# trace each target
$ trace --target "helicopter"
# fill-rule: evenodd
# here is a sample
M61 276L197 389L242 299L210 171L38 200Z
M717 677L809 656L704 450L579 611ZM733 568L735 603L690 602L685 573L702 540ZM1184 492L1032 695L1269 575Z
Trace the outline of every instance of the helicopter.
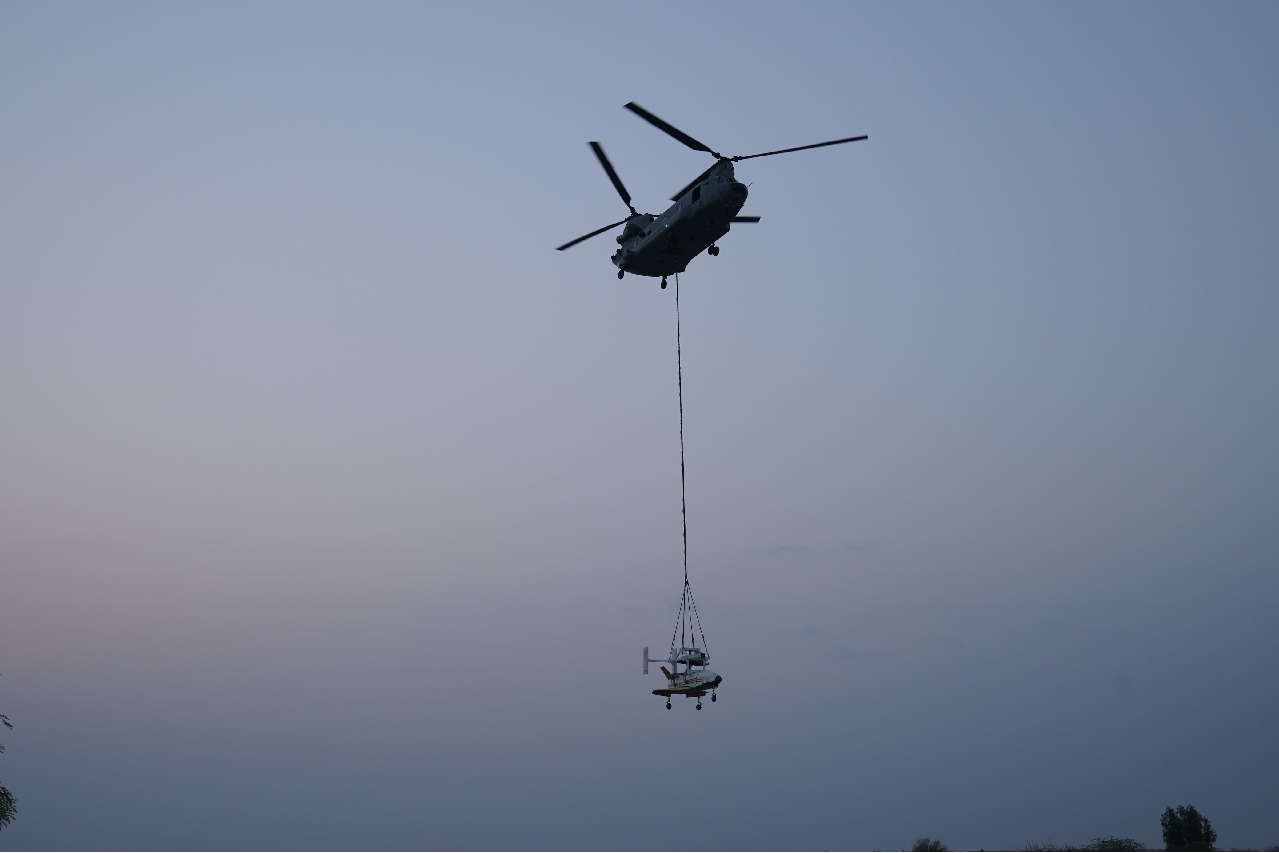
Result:
M722 682L722 677L706 668L709 658L701 648L689 646L683 646L677 651L673 649L667 660L649 658L649 648L645 646L643 652L644 665L643 670L647 676L649 662L670 663L674 669L673 673L664 666L659 667L668 682L668 687L655 689L651 693L666 698L666 707L669 711L672 707L670 699L673 695L683 695L687 698L694 698L698 700L696 710L702 710L701 699L710 691L712 703L716 701L716 689ZM680 663L686 667L682 673L679 668ZM693 666L699 666L701 669L694 670Z
M672 197L673 204L659 215L637 212L630 195L598 141L588 143L630 213L627 217L572 240L556 248L561 252L621 225L624 231L615 238L620 248L610 257L621 280L628 271L637 275L661 278L661 288L667 288L667 277L684 271L691 260L705 250L712 257L719 254L718 240L727 234L733 224L760 222L760 216L738 216L748 196L748 186L736 180L733 163L744 160L866 140L869 136L864 135L748 155L724 156L633 102L624 107L693 150L711 154L716 162Z

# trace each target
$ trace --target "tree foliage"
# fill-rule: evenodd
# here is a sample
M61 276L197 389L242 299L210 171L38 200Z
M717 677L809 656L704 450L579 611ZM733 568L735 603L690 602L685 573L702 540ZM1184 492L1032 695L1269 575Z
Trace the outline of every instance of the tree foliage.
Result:
M15 801L10 791L0 784L0 828L9 824L16 814L16 808ZM0 722L6 729L13 729L12 724L6 715L0 713ZM4 747L0 743L0 752L4 752Z
M1217 836L1209 820L1192 805L1180 805L1175 808L1169 806L1160 817L1166 851L1213 851Z
M1079 853L1083 851L1147 851L1144 845L1131 838L1123 838L1112 836L1093 838L1088 844L1081 846L1063 846L1029 843L1025 849L1034 853Z
M1143 851L1148 850L1144 845L1130 838L1122 838L1111 836L1101 838L1095 838L1082 849L1089 851Z
M930 853L937 851L948 851L948 847L939 840L924 837L916 840L911 850L914 851L926 851Z
M9 790L3 786L0 786L0 827L5 826L12 821L17 812L14 798Z

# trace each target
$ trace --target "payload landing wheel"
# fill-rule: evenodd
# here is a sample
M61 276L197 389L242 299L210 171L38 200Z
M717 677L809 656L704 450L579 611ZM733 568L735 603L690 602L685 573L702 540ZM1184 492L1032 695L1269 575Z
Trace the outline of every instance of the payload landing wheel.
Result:
M666 703L666 707L669 711L670 710L672 709L672 705L669 699Z
M621 269L619 269L617 274L617 278L620 280L624 277L625 271Z
M696 706L696 710L701 710L702 708L702 702L699 700Z
M661 281L660 285L661 289L666 289L668 285L667 279L664 275Z
M715 693L712 693L711 701L713 702L717 702L717 697Z

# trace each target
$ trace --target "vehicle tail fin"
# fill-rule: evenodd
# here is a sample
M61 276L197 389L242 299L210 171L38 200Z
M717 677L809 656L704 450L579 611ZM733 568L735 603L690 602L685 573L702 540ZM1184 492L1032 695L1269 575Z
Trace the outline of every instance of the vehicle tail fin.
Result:
M663 666L660 668L665 677L670 681L674 681L674 676Z

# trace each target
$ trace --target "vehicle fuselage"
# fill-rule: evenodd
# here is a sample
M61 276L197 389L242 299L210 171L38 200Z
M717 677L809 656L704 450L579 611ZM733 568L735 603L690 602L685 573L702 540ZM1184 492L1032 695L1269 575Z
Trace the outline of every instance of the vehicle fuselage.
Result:
M675 695L685 695L691 697L700 697L717 688L722 681L722 677L712 671L704 669L684 673L680 673L668 678L668 686L664 688L659 688L652 691L654 695L669 697Z

